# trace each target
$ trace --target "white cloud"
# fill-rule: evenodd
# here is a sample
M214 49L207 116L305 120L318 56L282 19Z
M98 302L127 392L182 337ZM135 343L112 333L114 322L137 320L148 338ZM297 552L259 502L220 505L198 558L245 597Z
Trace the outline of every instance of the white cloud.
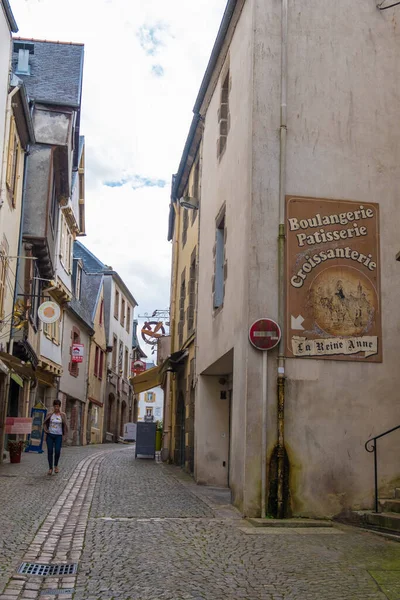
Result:
M82 132L86 138L86 175L87 237L82 240L102 261L113 266L126 282L139 304L141 313L169 306L170 246L166 240L171 176L177 170L192 117L192 109L227 0L96 0L10 0L20 30L17 35L43 39L81 42L85 44ZM149 182L167 182L166 187L139 187ZM117 188L104 185L111 182L121 183Z

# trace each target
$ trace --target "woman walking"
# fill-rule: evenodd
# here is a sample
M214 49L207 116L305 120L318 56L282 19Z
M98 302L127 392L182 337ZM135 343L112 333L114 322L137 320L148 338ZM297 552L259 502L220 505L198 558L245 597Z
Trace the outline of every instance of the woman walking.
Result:
M47 435L46 443L47 443L49 469L48 475L52 475L53 471L53 453L54 455L54 472L56 473L60 472L58 466L63 438L67 435L68 430L67 421L65 413L61 412L61 401L56 399L53 403L53 412L48 414L44 421L44 430Z

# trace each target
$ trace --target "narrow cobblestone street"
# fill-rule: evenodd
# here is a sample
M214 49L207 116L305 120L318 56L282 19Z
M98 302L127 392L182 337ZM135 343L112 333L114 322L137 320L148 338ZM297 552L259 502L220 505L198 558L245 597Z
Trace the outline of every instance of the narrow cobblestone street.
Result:
M0 506L1 524L0 573L0 600L71 598L82 600L118 599L125 600L217 600L237 598L275 600L395 600L400 598L400 544L382 537L348 527L283 529L251 527L228 503L226 491L196 487L190 478L177 469L153 461L134 459L133 447L107 445L63 449L60 475L46 478L46 456L24 455L20 465L4 465L0 467ZM17 574L20 563L38 563L44 565L76 565L77 573L47 575Z

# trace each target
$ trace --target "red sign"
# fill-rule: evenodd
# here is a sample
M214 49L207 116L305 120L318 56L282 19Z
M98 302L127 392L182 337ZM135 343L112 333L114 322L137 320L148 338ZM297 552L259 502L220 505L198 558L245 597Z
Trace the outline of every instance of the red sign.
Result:
M82 344L73 344L72 347L71 353L72 359L72 363L81 363L83 362L84 352L84 345Z
M136 360L132 362L132 374L135 375L139 374L145 371L146 369L146 364L144 361L138 360Z
M254 347L260 350L270 350L277 346L281 338L281 331L279 325L274 321L270 319L259 319L250 327L249 334L249 340Z
M32 431L32 418L7 417L6 421L5 434L30 434Z

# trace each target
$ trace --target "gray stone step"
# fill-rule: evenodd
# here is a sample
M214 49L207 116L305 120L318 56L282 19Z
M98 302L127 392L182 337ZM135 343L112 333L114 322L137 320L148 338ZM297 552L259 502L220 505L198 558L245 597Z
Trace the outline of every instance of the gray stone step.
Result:
M282 527L291 528L324 527L332 527L333 525L332 521L325 520L302 518L274 519L258 518L247 518L247 521L256 527Z
M380 511L385 513L389 512L396 513L400 513L400 499L394 498L396 499L379 499L379 505Z
M396 488L395 491L395 497L396 499L400 499L400 488Z
M400 531L400 514L393 512L386 512L382 513L366 513L365 516L366 523L371 525L375 527L378 527L384 530L396 531Z

